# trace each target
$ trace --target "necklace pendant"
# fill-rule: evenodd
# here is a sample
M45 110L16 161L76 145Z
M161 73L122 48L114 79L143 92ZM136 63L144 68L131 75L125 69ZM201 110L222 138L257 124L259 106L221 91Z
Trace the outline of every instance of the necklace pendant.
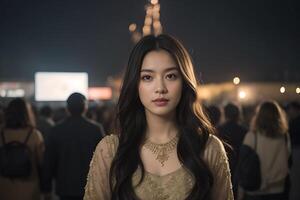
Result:
M157 160L161 163L162 167L164 166L164 162L168 160L169 156L166 152L165 149L161 149L158 154L156 160Z
M150 142L152 141L147 141L145 142L144 147L151 151L152 153L156 155L156 160L158 160L161 164L162 168L163 167L165 162L169 159L169 154L175 149L176 149L177 144L178 140L178 136L177 136L172 139L172 140L167 143L163 144L157 144Z

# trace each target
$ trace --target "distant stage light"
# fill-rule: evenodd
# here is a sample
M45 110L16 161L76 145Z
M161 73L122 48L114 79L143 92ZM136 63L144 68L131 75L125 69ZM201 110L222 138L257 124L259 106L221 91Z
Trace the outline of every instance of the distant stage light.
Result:
M300 88L298 86L296 89L296 93L299 94L300 94Z
M158 12L153 12L152 17L153 15L153 19L158 20L160 19L160 13Z
M159 12L160 10L160 6L161 5L157 4L153 6L153 11L155 12Z
M35 101L66 101L69 95L75 92L78 92L82 94L87 97L88 95L88 73L84 72L35 72ZM17 92L20 94L22 92Z
M161 27L161 23L159 21L155 21L153 24L153 26L156 30L157 29Z
M151 27L150 26L146 26L146 24L143 28L143 34L144 36L147 35L151 34Z
M283 85L280 89L280 93L283 93L281 94L285 93L286 90L284 86Z
M146 15L151 17L153 12L153 11L152 7L148 7L146 11Z
M235 77L233 80L233 82L236 86L237 85L240 83L240 78L239 77Z
M239 94L238 94L240 99L245 99L246 97L246 92L244 91L240 91Z
M108 100L112 98L112 89L109 87L92 87L88 88L88 98L91 100Z
M146 17L145 20L144 24L147 26L150 26L152 22L152 18L150 17Z
M129 30L130 32L134 32L135 31L137 26L135 25L137 24L133 23L129 25Z
M2 97L6 97L6 90L0 90L0 96Z
M158 0L151 0L151 4L155 5L156 4L158 3Z

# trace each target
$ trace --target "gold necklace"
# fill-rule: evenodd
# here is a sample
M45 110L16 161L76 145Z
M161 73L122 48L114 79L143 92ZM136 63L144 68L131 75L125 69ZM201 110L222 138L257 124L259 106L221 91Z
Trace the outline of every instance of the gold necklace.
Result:
M162 167L164 166L164 162L168 160L169 156L170 153L176 148L178 141L178 135L176 135L173 139L166 143L162 144L158 144L151 142L148 138L144 144L144 147L151 151L153 154L157 155L156 160L157 160L161 163Z

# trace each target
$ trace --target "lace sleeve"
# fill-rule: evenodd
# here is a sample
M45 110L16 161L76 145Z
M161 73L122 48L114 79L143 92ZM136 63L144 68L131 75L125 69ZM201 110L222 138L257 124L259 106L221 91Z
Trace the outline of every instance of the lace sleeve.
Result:
M87 179L87 183L85 187L85 191L84 200L109 200L111 195L110 196L109 177L109 172L111 163L113 158L116 151L117 141L117 136L110 135L112 136L107 136L101 140L97 146L92 159Z
M204 153L204 158L207 162L209 167L213 174L214 182L213 181L212 195L212 199L215 200L232 200L234 199L232 189L231 177L228 160L224 147L222 143L218 138L214 136L210 136L207 146L207 147Z

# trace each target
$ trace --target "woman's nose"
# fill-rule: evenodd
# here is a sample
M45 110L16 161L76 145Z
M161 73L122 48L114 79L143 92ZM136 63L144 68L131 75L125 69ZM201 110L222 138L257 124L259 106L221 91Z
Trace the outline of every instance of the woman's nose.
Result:
M163 94L168 92L168 91L163 80L159 80L157 84L157 89L156 87L155 93L158 93Z

